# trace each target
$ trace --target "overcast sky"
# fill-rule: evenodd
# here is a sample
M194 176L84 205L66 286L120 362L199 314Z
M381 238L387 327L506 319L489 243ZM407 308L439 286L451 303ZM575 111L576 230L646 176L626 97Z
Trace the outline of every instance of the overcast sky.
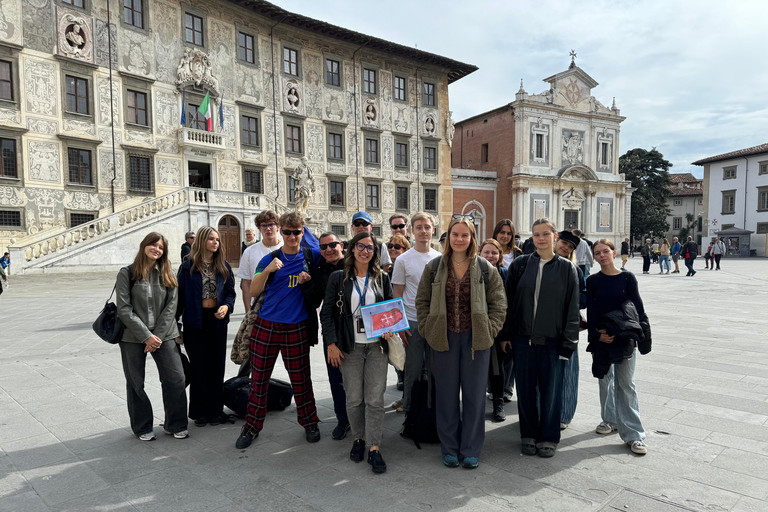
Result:
M457 121L513 101L522 77L527 93L540 93L549 87L542 79L567 69L571 48L578 52L576 63L600 84L591 92L600 101L609 107L613 97L626 120L622 123L620 147L621 154L636 147L657 148L673 165L671 172L692 172L701 177L701 168L689 165L694 160L768 142L768 27L768 0L621 0L568 1L564 0L450 1L391 0L382 2L351 0L271 0L282 8L357 31L479 66L479 70L450 86L450 106Z

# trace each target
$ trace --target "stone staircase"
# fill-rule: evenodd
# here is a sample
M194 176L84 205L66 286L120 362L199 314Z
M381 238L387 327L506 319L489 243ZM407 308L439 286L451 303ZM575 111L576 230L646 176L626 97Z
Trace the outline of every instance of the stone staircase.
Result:
M119 210L73 228L54 228L22 238L11 245L9 249L14 266L14 274L107 271L116 270L132 261L144 236L151 231L158 231L164 234L169 241L168 255L172 262L178 265L178 249L184 240L184 233L190 229L210 222L209 213L236 211L251 216L266 208L278 209L282 207L265 195L197 188L183 188L156 198L149 198L139 204L130 204Z

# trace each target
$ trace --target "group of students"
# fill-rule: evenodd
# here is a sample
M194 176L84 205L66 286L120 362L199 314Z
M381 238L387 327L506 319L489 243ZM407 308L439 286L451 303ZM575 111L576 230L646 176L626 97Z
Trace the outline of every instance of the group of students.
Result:
M353 438L350 459L358 463L366 458L375 474L387 471L381 450L390 341L393 337L405 347L403 411L409 413L411 388L424 374L434 379L436 416L443 463L448 467L477 468L484 443L486 390L490 389L497 422L516 382L522 454L551 457L577 407L579 310L587 307L588 351L593 353L593 374L599 378L602 419L595 432L606 435L616 430L635 454L646 454L633 377L637 348L643 353L650 351L650 332L634 275L615 268L613 242L603 239L593 243L593 255L602 270L586 279L573 258L581 239L568 231L558 232L550 219L538 219L532 226L533 253L525 254L516 246L513 222L504 219L497 225L492 239L479 242L471 216L454 215L447 229L442 253L430 247L436 222L429 213L419 212L410 219L411 237L407 233L408 218L389 219L394 235L387 245L380 243L372 232L372 219L365 211L354 214L352 239L345 243L332 233L321 234L318 249L303 248L304 220L300 213L263 212L255 219L263 240L246 248L239 273L245 308L260 307L250 339L251 384L245 421L235 444L238 449L247 449L262 430L267 409L267 390L278 352L282 357L294 391L298 420L309 443L321 440L310 372L310 347L322 340L336 418L333 439ZM128 406L133 431L141 440L153 440L151 406L143 390L145 354L150 352L158 364L166 415L164 431L180 439L188 435L184 375L174 339L178 336L177 318L183 321L183 339L191 365L189 416L199 426L227 421L221 396L224 368L227 323L235 302L234 275L221 254L217 230L203 226L190 241L190 251L174 279L166 253L167 240L156 232L145 237L133 265L118 274L118 309L127 328L121 347L128 389ZM360 307L402 297L410 329L368 340Z
M643 274L650 274L650 266L652 262L658 262L660 269L659 274L671 274L680 273L679 264L680 256L684 259L685 266L688 269L686 277L693 277L696 273L694 266L695 260L698 254L698 244L694 241L692 236L688 236L684 244L680 243L678 237L674 237L671 245L667 238L663 238L660 244L657 242L652 242L652 238L647 238L640 251L643 261ZM720 258L725 251L724 245L722 245L722 250L716 258L719 270ZM629 246L629 239L626 239L622 244L622 255L625 255L624 246ZM710 253L712 248L711 245L706 255L707 267L709 267ZM670 257L676 268L670 272ZM626 264L626 258L622 257ZM717 249L720 250L720 244Z

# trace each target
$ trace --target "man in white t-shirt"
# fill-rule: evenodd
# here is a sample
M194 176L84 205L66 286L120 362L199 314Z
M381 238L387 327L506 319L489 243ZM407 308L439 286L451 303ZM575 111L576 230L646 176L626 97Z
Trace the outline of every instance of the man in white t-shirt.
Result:
M283 242L279 235L278 217L276 213L270 210L262 212L255 217L255 224L262 236L262 240L247 248L241 257L237 277L241 278L241 288L246 313L250 309L252 300L250 293L250 286L257 267L262 258L273 251L282 248Z
M362 232L367 232L371 233L373 231L372 220L371 216L366 211L359 211L352 216L352 237ZM386 245L380 241L380 248L379 252L380 262L380 266L384 272L388 271L392 263L391 257L389 255ZM345 250L348 249L348 242L345 242Z
M409 330L400 333L406 352L406 358L404 370L404 392L402 404L394 403L393 407L404 412L409 410L412 386L420 378L426 347L426 341L419 333L416 313L415 300L420 280L427 264L433 259L442 254L431 248L430 244L434 230L434 218L429 213L419 212L411 218L411 227L414 240L414 246L396 259L392 276L393 294L395 298L402 297L410 326Z

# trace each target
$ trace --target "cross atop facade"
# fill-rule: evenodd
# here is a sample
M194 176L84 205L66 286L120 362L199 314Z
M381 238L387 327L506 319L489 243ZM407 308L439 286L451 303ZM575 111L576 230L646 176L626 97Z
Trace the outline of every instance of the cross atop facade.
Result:
M570 53L569 54L571 58L571 62L570 67L574 67L575 65L575 59L577 56L575 50L571 49Z

